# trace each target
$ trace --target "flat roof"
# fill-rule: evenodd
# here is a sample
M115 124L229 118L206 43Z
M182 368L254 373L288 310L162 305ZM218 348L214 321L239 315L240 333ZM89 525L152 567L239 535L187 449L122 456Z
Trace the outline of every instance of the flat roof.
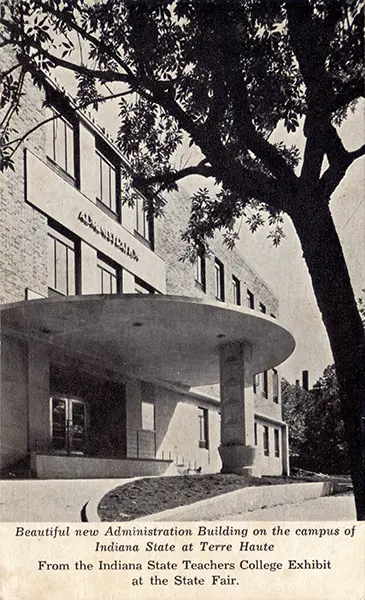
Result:
M2 329L28 339L36 338L65 349L69 354L75 353L98 360L110 368L141 379L169 381L189 386L207 385L219 382L219 345L231 342L248 342L252 347L252 373L258 373L276 366L286 360L294 350L295 342L291 333L276 319L250 309L215 301L187 297L152 294L117 294L113 295L87 295L36 299L0 306Z

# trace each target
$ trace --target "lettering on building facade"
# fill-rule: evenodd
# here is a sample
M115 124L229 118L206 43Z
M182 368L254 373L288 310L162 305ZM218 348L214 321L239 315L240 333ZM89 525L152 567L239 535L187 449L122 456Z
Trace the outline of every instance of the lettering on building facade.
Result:
M78 217L81 222L92 229L96 233L108 241L126 255L137 262L140 261L137 252L132 248L124 241L97 221L89 214L83 211L80 211Z

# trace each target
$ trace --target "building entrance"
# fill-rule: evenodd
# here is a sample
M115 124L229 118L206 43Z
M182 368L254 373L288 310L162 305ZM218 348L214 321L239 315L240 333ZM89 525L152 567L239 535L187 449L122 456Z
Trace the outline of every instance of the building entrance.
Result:
M85 449L87 432L86 427L86 404L82 399L55 395L50 398L51 435L52 445L52 449L57 452L68 454L84 454Z

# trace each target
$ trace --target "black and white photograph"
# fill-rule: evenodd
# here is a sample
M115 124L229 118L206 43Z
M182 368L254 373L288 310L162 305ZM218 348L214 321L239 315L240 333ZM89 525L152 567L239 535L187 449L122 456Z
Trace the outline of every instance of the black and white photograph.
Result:
M143 571L129 577L124 598L205 598L239 597L246 571L313 569L315 578L334 568L327 554L315 555L315 546L338 536L353 544L365 515L365 391L364 2L357 0L0 0L0 322L1 326L0 523L13 531L12 546L49 537L65 553L66 538L90 523L104 533L94 541L100 570L132 568L132 553ZM319 578L312 588L286 596L269 587L269 599L326 600L359 597L364 546L346 549L361 561L345 586L323 596ZM291 536L294 522L296 538L312 534L312 556L274 563L266 533ZM34 591L41 577L61 577L43 554L34 569ZM192 536L191 545L183 543L183 564L170 562L178 536ZM190 563L194 545L210 563ZM244 598L255 600L265 594L266 585ZM151 553L151 562L138 562L141 549ZM232 563L231 550L246 554ZM84 597L77 586L70 600ZM218 550L225 567L217 567Z

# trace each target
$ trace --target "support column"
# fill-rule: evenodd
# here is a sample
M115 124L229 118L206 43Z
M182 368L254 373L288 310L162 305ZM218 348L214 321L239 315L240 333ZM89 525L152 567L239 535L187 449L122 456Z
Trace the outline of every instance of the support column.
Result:
M245 382L248 387L252 381L251 356L251 346L243 342L225 344L220 347L220 380L221 402L221 444L219 451L222 461L222 473L233 473L256 477L260 476L259 470L255 464L255 460L257 451L254 445L254 420L253 397L245 388Z

